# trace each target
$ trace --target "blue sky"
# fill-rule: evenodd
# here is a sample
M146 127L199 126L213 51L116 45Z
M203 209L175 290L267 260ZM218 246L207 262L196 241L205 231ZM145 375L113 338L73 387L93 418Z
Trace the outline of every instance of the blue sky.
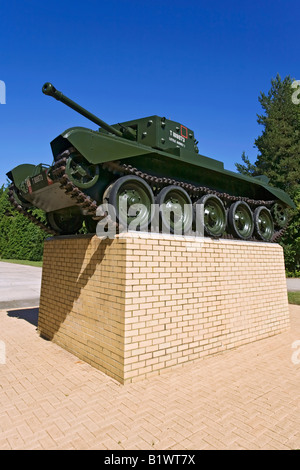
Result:
M194 130L200 153L223 161L226 169L235 171L234 162L240 162L243 150L255 162L257 152L253 142L262 130L256 121L256 114L261 112L258 98L260 91L269 91L271 78L280 75L300 79L299 38L299 21L300 7L298 1L251 1L152 0L148 2L142 0L72 1L0 0L0 79L6 83L6 104L0 104L0 156L1 162L0 185L6 182L6 172L21 163L52 163L50 141L67 128L79 125L96 129L95 125L62 104L42 94L41 89L44 82L50 81L65 94L111 124L156 114L180 122Z

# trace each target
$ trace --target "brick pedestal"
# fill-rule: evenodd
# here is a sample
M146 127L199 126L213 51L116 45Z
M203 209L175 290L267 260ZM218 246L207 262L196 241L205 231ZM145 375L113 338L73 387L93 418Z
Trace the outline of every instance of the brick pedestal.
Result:
M282 248L276 244L180 237L131 233L119 236L112 240L88 236L56 237L45 242L38 330L42 336L54 342L122 383L130 382L170 367L223 351L282 332L289 327L289 316L283 255Z

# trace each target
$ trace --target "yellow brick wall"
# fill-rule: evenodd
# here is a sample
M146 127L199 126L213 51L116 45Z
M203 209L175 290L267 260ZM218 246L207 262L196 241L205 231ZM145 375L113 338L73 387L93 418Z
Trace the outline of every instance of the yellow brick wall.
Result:
M96 237L57 237L45 242L38 328L42 336L55 342L82 359L107 373L118 380L123 380L124 342L125 268L125 240L105 240L101 241Z
M45 242L39 322L40 333L124 384L157 373L163 369L223 351L279 333L289 327L289 317L282 247L276 244L205 239L130 233L111 240L101 240L95 236L69 237L58 237Z

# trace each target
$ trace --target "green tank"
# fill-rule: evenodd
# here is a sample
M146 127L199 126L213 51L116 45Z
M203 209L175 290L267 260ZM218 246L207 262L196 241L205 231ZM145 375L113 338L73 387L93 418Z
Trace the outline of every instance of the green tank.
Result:
M199 154L193 130L184 125L156 115L135 120L109 125L65 96L50 83L45 83L42 89L43 93L65 104L99 126L97 130L81 127L73 127L66 130L50 143L54 159L52 164L21 164L6 174L12 182L9 189L9 197L13 206L50 234L77 234L84 224L89 232L95 232L98 226L107 227L110 221L116 229L152 230L171 233L200 234L216 238L231 238L277 242L287 228L289 208L296 206L285 192L271 185L266 177L250 177L225 170L222 162ZM32 215L33 208L41 208L46 214L47 224Z

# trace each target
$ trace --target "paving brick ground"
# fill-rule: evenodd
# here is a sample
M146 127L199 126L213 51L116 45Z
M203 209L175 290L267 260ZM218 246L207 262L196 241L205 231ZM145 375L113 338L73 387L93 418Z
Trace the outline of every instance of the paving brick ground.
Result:
M291 329L278 335L208 358L171 370L165 371L158 376L135 383L123 386L54 344L39 337L36 330L37 318L37 309L27 309L16 311L0 311L0 345L2 349L2 362L0 354L0 449L110 449L142 450L219 449L300 449L300 306L290 306Z

